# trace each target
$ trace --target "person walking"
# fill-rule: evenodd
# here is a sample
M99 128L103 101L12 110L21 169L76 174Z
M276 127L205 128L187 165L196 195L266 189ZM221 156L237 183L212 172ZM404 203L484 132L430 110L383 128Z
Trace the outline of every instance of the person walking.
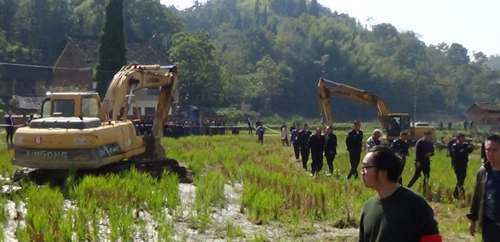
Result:
M452 163L457 180L457 184L454 191L453 197L458 200L460 193L464 199L465 197L465 191L463 186L466 178L468 159L469 153L473 152L473 147L467 142L465 142L465 135L461 133L457 135L457 141L452 146L451 151Z
M261 124L257 127L256 132L257 136L258 134L258 142L261 144L263 144L265 129L262 122L258 122Z
M8 125L6 128L6 143L8 144L10 140L10 144L13 144L14 128L14 124L12 116L12 111L9 111L8 116L5 120L6 125Z
M476 178L470 211L471 212L466 215L469 220L469 233L474 236L476 232L476 225L477 223L482 234L482 242L496 242L500 241L500 156L500 135L491 135L486 138L485 146L486 154L488 162L486 162L477 170Z
M464 119L463 124L464 130L467 131L468 122L465 120Z
M401 167L400 161L396 154L391 148L383 146L376 146L372 151L367 153L363 160L361 172L365 187L375 190L377 194L364 203L359 225L359 242L399 242L403 241L420 242L441 242L442 239L439 233L438 224L434 217L434 211L421 195L407 188L400 186L397 182L400 175Z
M424 179L423 183L425 187L430 177L430 157L434 155L434 149L433 144L431 141L432 136L432 132L425 130L424 133L424 137L418 140L415 146L415 153L416 157L415 162L415 173L408 185L409 189L417 181L420 176L422 171L424 174Z
M301 161L299 159L300 146L298 141L297 140L298 135L300 128L298 125L296 128L292 130L291 135L291 141L294 151L294 153L296 161L297 162Z
M360 121L356 120L355 122L354 120L354 129L351 130L348 134L346 140L347 149L349 153L349 157L351 166L351 169L347 177L347 179L349 179L354 175L356 179L358 178L359 174L357 170L360 161L362 148L363 137L363 133L360 128L361 128L361 124Z
M451 151L453 144L457 142L457 138L458 139L456 134L454 134L452 139L448 142L447 146L446 157L449 157L451 158L451 164L453 168L453 161L452 157L449 156L451 156Z
M381 136L381 132L379 129L375 129L373 132L372 136L369 137L366 142L366 152L368 152L374 147L381 144L380 138Z
M284 146L286 146L284 145L289 146L288 136L289 136L288 128L286 124L282 127L281 131L281 135L282 145Z
M308 126L305 122L302 127L302 130L298 133L297 137L297 141L300 148L300 150L302 161L303 167L307 172L307 165L309 153L308 151L308 147L309 139L312 133L308 130Z
M249 135L253 135L253 122L251 118L248 118L247 124L248 126L248 133Z
M450 122L452 121L448 122L448 131L451 131L452 126L452 122Z
M403 173L406 162L406 157L410 156L409 151L409 146L407 142L406 143L407 137L407 133L403 132L401 132L399 138L395 140L391 143L391 147L401 159L401 174L398 180L398 184L402 185L403 184L402 177L402 173Z
M325 155L326 159L329 169L330 175L334 175L333 174L334 169L333 162L337 153L337 137L332 131L332 127L328 126L326 127L325 142Z
M308 147L311 154L312 161L311 166L311 174L312 176L316 175L322 170L323 164L323 158L325 147L325 138L322 134L322 130L318 127L316 130L315 134L310 136Z
M444 125L442 121L440 121L439 126L440 131L443 131L443 125Z

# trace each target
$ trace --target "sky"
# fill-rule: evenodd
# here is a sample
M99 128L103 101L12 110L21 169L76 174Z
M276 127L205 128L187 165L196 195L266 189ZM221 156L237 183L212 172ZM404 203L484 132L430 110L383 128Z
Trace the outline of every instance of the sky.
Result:
M400 31L406 31L410 30L421 35L420 39L428 45L432 44L436 45L442 42L449 44L458 43L468 49L468 54L472 57L473 51L477 52L481 51L488 56L500 54L500 0L478 0L474 1L466 0L317 0L320 4L340 13L346 13L350 16L369 26L382 23L390 23ZM173 5L180 9L189 7L193 4L193 0L161 0L162 4L169 6ZM200 0L201 4L207 0ZM370 17L373 20L367 21Z

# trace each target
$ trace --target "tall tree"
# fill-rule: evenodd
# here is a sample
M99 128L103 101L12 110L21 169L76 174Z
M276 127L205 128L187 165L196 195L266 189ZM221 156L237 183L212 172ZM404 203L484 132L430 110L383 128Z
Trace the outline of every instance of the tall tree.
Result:
M317 1L318 0L312 0L309 5L308 13L311 15L316 16L314 17L319 17L319 5Z
M102 98L105 96L108 86L114 75L118 71L127 63L126 52L125 39L123 25L123 0L110 0L110 1L106 8L106 20L104 24L103 32L100 39L100 44L98 50L99 54L97 64L94 70L94 74L93 78L95 82L97 82L96 90Z
M450 61L452 65L457 66L469 64L470 60L470 58L467 53L468 53L468 50L460 44L456 43L453 43L448 50L448 58Z
M182 32L174 35L172 46L170 49L170 59L182 67L179 71L179 75L182 80L179 85L180 92L182 96L182 104L189 104L205 106L211 106L218 105L222 100L222 93L223 87L221 83L220 67L215 60L214 53L215 48L210 42L208 33L199 29L194 33L190 33Z
M259 0L256 0L254 8L254 15L255 21L255 25L259 26L261 21L260 14L260 5Z

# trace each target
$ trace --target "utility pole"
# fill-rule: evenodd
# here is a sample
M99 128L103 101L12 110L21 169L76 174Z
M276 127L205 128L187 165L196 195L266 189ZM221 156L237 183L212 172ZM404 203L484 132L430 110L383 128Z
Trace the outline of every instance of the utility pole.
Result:
M416 114L417 104L417 95L414 95L414 110L413 123L415 124L417 116Z

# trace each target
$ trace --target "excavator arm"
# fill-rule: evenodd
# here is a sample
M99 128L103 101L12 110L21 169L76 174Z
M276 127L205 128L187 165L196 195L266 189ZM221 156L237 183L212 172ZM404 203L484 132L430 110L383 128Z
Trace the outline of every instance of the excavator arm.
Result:
M390 112L385 103L381 98L374 94L370 92L355 88L354 87L320 78L318 84L318 88L320 111L320 115L323 123L323 115L326 116L326 121L327 125L332 126L333 122L331 110L330 95L331 94L343 97L362 103L366 104L374 108L377 113L380 123L384 126L385 118ZM325 82L327 82L331 85L327 86Z
M173 95L178 83L177 66L141 65L132 64L123 67L114 77L108 88L100 109L98 115L102 122L113 121L117 121L120 115L120 111L123 109L122 115L125 120L128 113L134 92L139 89L161 87L158 99L157 107L152 128L152 134L154 137L156 149L156 157L162 157L166 156L160 143L163 133L163 127L167 120L169 111L173 101Z

